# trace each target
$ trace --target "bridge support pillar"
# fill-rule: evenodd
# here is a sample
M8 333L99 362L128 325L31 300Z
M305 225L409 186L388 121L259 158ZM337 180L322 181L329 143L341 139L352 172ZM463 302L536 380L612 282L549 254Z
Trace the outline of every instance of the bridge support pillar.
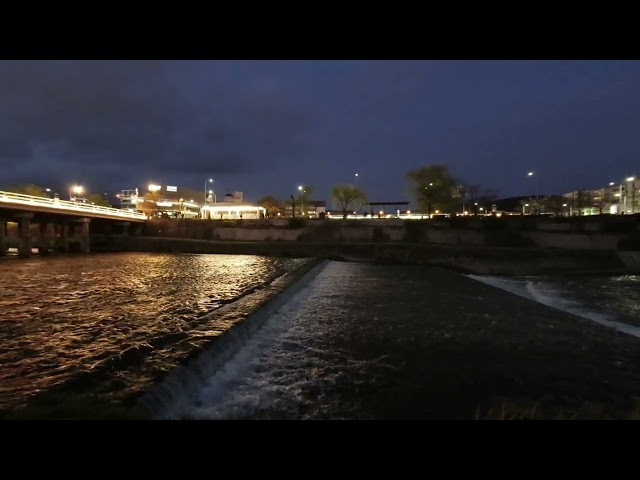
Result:
M90 251L90 228L89 230L90 218L83 218L77 221L80 225L80 252L86 253Z
M51 243L52 239L51 230L51 226L48 222L40 223L39 227L38 250L39 254L44 255L48 255L51 251Z
M32 240L30 231L31 223L31 219L33 218L33 214L22 214L18 216L18 222L19 242L18 253L20 257L30 257L32 254Z
M6 239L6 222L4 219L0 219L0 257L6 255L7 247L5 237Z
M63 222L56 227L60 229L60 243L58 247L62 252L69 252L69 225L67 222Z
M130 222L118 222L116 225L121 227L122 235L125 236L129 235L130 232L129 231Z

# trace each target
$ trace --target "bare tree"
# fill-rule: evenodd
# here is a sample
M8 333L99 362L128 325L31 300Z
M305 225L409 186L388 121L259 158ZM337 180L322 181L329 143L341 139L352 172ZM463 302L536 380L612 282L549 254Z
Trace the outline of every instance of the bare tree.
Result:
M265 196L258 200L257 204L265 209L268 216L274 217L283 210L282 203L273 196Z
M342 185L337 185L332 188L332 197L339 203L339 208L343 214L343 218L347 218L348 211L353 209L353 203L359 200L363 201L366 200L366 193L360 189L351 184L340 184Z
M456 209L455 191L460 182L451 175L446 165L432 165L419 168L406 174L407 179L413 183L412 190L422 210L426 211L430 214L432 210L440 210L444 211Z

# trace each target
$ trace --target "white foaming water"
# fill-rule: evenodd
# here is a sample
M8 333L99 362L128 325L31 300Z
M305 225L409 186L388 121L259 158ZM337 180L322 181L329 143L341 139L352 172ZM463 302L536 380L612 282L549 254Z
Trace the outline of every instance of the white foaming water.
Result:
M349 277L352 267L349 263L329 262L308 285L298 292L267 320L263 327L230 359L208 379L199 392L171 414L170 418L216 419L246 418L264 409L284 413L294 413L299 418L306 418L304 413L299 414L301 407L320 397L309 398L308 391L319 391L318 387L329 388L337 382L344 381L345 377L363 370L381 359L358 362L339 358L335 351L328 351L322 337L332 328L330 320L340 310L332 299L335 294L336 277Z
M466 275L470 278L529 299L553 308L593 321L597 323L640 338L640 327L631 325L617 321L611 315L587 309L579 303L569 299L562 297L562 292L555 288L552 284L541 281L528 278L508 278L492 276L470 275Z

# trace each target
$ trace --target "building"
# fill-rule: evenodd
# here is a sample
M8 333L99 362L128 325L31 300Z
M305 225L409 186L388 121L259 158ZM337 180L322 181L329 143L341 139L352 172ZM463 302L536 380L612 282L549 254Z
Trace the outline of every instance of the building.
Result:
M640 180L633 176L627 178L619 184L612 182L606 187L595 189L582 190L565 193L562 196L566 203L570 215L618 214L631 214L640 213Z
M266 208L245 203L229 202L219 202L213 204L202 206L200 209L200 218L210 220L248 219L257 219L264 218L266 214Z
M116 197L120 202L120 208L133 211L137 211L145 213L149 218L198 218L200 205L196 200L198 198L203 199L203 193L187 188L179 188L175 186L171 186L149 185L148 192L140 196L139 188L122 190Z
M302 208L304 211L304 216L310 218L319 218L323 216L326 212L326 202L318 200L307 200L302 205L300 201L296 201L296 215L300 215ZM285 207L285 216L292 217L292 207L289 203Z
M126 210L133 211L137 211L137 206L139 197L139 193L137 188L133 189L128 189L122 190L117 194L115 196L120 202L119 208ZM142 201L142 199L139 200Z

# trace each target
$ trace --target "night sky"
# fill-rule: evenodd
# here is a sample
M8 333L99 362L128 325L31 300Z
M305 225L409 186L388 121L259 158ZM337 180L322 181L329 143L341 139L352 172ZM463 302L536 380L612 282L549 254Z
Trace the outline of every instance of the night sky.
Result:
M59 190L64 198L69 186L79 182L92 192L113 194L123 188L144 187L151 182L202 189L207 178L213 177L217 196L240 190L251 200L270 194L285 200L301 183L315 186L315 198L328 200L331 186L352 181L357 171L359 184L374 202L407 199L406 172L421 166L443 163L464 180L498 190L502 197L535 193L535 184L526 172L536 170L541 194L561 193L577 189L599 187L640 172L640 61L296 61L0 61L0 188L13 184L34 183Z

